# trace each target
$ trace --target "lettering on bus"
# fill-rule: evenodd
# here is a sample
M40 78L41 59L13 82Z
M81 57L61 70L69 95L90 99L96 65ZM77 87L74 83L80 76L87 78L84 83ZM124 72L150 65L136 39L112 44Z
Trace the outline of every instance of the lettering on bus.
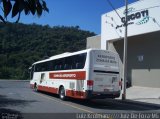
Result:
M63 77L71 78L72 77L73 78L74 77L75 79L76 75L77 74L54 74L55 79L56 78L60 77L65 78Z
M96 62L99 63L112 63L116 64L117 63L115 59L115 57L106 55L97 55Z
M84 71L77 71L75 72L53 72L49 73L49 78L52 79L70 79L81 80L85 80L86 76L86 72Z

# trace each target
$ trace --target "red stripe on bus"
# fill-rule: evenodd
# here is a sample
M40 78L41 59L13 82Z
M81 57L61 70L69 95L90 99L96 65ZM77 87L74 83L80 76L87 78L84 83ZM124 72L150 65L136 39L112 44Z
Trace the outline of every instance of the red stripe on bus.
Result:
M79 91L67 90L66 91L66 96L79 99L85 99L86 97L86 92Z
M38 86L38 90L41 91L43 91L56 94L58 93L58 88L49 87L45 86Z
M52 79L70 79L81 80L85 80L86 76L86 72L84 71L78 71L76 72L55 72L49 73L49 78Z
M66 96L79 99L85 99L86 97L86 92L78 91L70 90L66 90ZM58 94L58 88L51 87L43 86L38 85L38 91L42 91L51 93L55 94Z

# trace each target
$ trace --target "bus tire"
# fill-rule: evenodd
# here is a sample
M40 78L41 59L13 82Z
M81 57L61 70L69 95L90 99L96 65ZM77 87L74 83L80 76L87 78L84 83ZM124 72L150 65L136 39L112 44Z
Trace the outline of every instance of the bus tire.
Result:
M37 92L38 92L38 86L35 82L34 87L34 91Z
M65 90L63 86L61 86L59 90L59 96L61 100L66 100Z

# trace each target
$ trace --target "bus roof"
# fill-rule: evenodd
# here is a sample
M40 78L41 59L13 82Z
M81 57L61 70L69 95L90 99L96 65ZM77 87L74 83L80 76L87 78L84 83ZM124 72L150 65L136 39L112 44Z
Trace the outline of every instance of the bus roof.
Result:
M52 60L61 58L65 57L79 54L92 51L93 50L101 50L103 49L90 48L91 49L80 50L82 51L71 52L67 52L60 54L52 56L47 59L38 61L32 64L34 64L40 63ZM108 51L111 52L112 52L112 51ZM113 52L113 53L114 53L115 52Z

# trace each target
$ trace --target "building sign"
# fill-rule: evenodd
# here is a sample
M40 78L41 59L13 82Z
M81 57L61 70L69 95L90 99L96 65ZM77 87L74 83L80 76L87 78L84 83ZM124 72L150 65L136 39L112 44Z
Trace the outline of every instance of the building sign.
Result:
M128 18L127 16L128 24L128 36L133 36L141 34L144 34L157 31L160 31L160 15L158 15L158 11L160 11L160 0L141 0L137 2L135 2L133 3L128 5ZM101 47L102 49L106 49L106 41L109 40L114 40L118 39L123 38L125 33L124 32L125 15L125 7L124 7L117 9L117 11L119 15L119 17L115 11L112 11L108 13L102 15L101 28Z
M134 12L135 10L135 8L129 8L128 10L128 14L127 18L128 22L128 25L133 25L133 24L137 25L141 25L147 23L149 20L149 10L144 10L136 12ZM119 25L116 26L116 30L117 29L121 27L124 27L125 22L126 18L124 16L123 18L122 16L121 21L123 24ZM123 14L125 15L125 11L126 12L125 10Z

